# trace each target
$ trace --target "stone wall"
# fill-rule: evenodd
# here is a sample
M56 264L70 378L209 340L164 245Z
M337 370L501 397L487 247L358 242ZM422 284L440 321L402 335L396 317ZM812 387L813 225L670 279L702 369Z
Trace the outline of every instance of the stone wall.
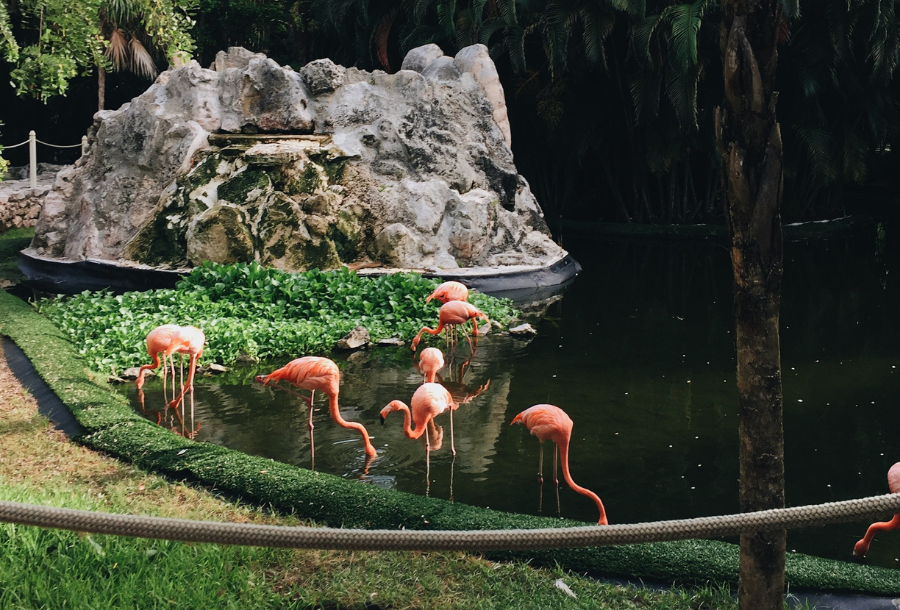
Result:
M31 188L29 179L3 180L0 184L0 233L16 228L35 226L43 205L44 198L51 189L56 176L56 172L46 172L38 175L36 188Z

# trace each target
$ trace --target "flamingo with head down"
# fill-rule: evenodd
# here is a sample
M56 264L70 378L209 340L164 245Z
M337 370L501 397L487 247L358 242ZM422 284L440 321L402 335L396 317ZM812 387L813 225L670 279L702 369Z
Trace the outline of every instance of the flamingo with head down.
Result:
M311 439L311 452L314 459L314 449L312 440L313 428L313 403L315 391L320 390L328 396L330 413L335 422L342 427L358 431L362 438L368 459L374 458L377 453L369 438L367 431L363 424L344 420L340 413L338 401L340 380L340 370L332 360L322 357L309 356L296 359L267 375L257 375L255 381L289 392L301 397L308 403L308 427ZM310 390L311 394L307 397L276 384L283 380L298 388Z
M593 492L576 484L570 475L568 460L568 453L573 425L571 418L560 408L550 404L537 404L517 414L510 424L521 423L540 440L539 477L542 482L543 443L547 440L553 441L560 455L564 477L571 489L592 499L596 504L599 510L599 516L598 525L608 525L605 509L599 497ZM556 451L554 451L554 483L558 484Z
M162 364L163 382L165 383L167 367L167 358L172 358L172 376L174 384L174 360L172 357L175 347L173 343L174 338L180 328L178 325L170 324L164 324L153 329L146 335L146 345L148 353L154 362L141 366L138 375L136 383L138 389L141 389L144 384L145 371L155 369L160 366L160 362L159 353L163 354Z
M426 303L433 299L440 301L442 304L451 301L467 301L468 295L468 288L463 284L457 281L447 281L439 285L426 299Z
M414 352L424 332L432 335L436 335L443 331L449 333L450 328L461 325L470 320L474 321L472 335L477 338L478 334L477 318L481 318L488 319L488 316L472 305L463 301L449 301L441 306L439 313L439 325L434 329L424 326L418 333L411 344L411 348ZM471 342L468 336L466 337L471 349ZM449 342L449 334L447 338Z

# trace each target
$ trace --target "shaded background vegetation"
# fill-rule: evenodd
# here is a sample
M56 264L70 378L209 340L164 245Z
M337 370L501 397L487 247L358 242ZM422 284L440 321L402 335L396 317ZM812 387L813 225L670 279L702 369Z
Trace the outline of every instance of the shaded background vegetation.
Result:
M720 9L716 1L675 2L646 0L199 0L194 16L195 59L207 67L218 51L238 44L296 68L315 58L328 57L343 65L397 71L407 50L434 41L449 55L474 42L486 44L497 65L507 95L516 164L533 188L554 231L560 218L674 224L722 221L721 171L712 130L712 114L723 98L719 40ZM784 0L785 16L779 36L778 109L785 149L785 221L840 217L863 200L891 211L896 205L898 158L890 145L900 128L895 73L900 53L900 19L893 0L826 0L804 3ZM17 97L9 86L0 88L3 122L2 143L24 141L30 128L41 129L57 143L76 143L90 124L96 103L96 75L74 79L66 97L43 103ZM113 109L144 90L150 82L123 71L107 75L106 106ZM41 160L65 162L69 153L41 149ZM27 163L24 147L4 153L16 165ZM8 82L9 64L0 65L0 82ZM15 3L11 3L10 20L16 28ZM166 60L153 56L163 68Z

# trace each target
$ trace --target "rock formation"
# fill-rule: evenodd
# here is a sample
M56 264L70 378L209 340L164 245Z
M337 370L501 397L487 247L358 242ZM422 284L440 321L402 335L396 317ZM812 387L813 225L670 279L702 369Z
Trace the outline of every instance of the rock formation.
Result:
M75 165L63 170L45 200L29 255L52 259L139 262L159 268L187 268L208 260L216 262L257 262L284 269L333 268L342 264L422 269L437 273L475 267L549 266L567 256L551 239L537 202L513 163L503 90L485 46L477 45L461 50L455 58L445 57L435 44L411 50L397 74L340 67L327 59L315 60L297 71L237 47L220 53L210 70L193 63L162 73L146 92L117 110L99 112L89 133L89 150Z

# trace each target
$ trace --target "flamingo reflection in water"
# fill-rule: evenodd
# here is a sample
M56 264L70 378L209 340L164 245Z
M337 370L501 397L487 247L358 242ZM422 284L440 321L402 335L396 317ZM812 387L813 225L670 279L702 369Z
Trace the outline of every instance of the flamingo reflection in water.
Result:
M545 440L551 440L555 445L553 467L553 481L557 488L557 505L559 509L557 469L557 449L561 458L563 474L566 481L573 490L592 499L596 504L599 510L599 516L598 525L608 525L604 507L599 497L593 492L576 484L570 475L568 460L568 453L573 425L571 418L560 408L550 404L537 404L517 414L510 424L521 423L540 441L540 452L538 477L542 488L543 480L542 472L543 454L543 444Z
M178 407L173 408L169 406L169 402L166 393L165 385L163 391L163 405L162 409L147 409L145 403L145 397L143 388L137 388L137 396L141 411L145 415L155 414L156 418L156 423L168 429L176 434L194 440L202 425L201 421L197 423L195 428L194 426L193 411L191 415L191 428L186 427L183 415ZM173 397L176 390L173 384ZM170 415L174 412L174 416ZM165 422L163 418L165 415Z
M340 370L332 360L322 357L308 356L296 359L267 375L257 375L254 381L291 393L303 399L308 404L308 426L310 437L310 447L313 466L315 457L313 433L313 403L316 390L322 391L328 397L331 416L339 426L357 431L361 434L366 454L366 472L371 461L377 454L370 440L366 429L363 424L344 420L340 413L338 400L340 380ZM298 388L310 390L310 396L307 397L277 384L283 380Z

